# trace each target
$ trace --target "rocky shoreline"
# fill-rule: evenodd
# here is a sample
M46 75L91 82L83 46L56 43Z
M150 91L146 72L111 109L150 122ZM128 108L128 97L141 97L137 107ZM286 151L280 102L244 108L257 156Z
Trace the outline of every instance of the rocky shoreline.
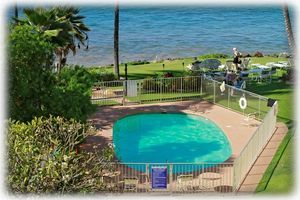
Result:
M161 63L165 61L183 60L187 58L194 58L194 60L200 59L213 58L218 59L223 58L227 58L229 59L233 56L231 55L225 54L221 54L215 53L217 54L206 54L200 55L196 57L184 57L186 58L178 57L170 57L163 59L158 59L158 57L157 56L155 60L136 60L128 62L126 64L131 65L138 65L154 63ZM265 54L260 51L256 51L252 54L247 52L241 52L243 58L248 57L273 57L290 58L292 57L290 53L285 52L269 54ZM108 67L112 67L115 65L113 64L107 64L109 65L105 65L101 66L102 65L96 66L87 66L90 67L104 67L104 68ZM120 65L124 65L125 63L120 63Z

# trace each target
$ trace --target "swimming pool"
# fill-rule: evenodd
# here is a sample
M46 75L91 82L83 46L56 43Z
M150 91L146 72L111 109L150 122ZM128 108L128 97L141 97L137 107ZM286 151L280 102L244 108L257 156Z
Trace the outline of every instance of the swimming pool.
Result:
M221 163L225 161L231 156L232 152L231 146L227 138L223 132L215 123L208 119L200 116L181 113L150 113L148 114L140 114L130 115L118 120L113 127L113 140L115 148L115 154L119 161L123 163Z

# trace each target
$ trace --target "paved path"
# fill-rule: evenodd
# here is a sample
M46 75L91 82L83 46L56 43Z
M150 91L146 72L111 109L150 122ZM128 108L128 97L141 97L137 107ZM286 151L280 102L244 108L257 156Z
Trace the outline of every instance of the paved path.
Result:
M280 144L288 131L287 127L284 123L280 122L276 124L277 129L257 159L246 177L239 190L239 192L252 193L254 192L261 179L262 178L264 173L268 167Z

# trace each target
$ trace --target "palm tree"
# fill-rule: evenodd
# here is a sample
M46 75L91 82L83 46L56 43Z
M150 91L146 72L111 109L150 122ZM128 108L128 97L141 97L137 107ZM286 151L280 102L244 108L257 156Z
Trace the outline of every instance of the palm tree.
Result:
M17 18L18 18L18 9L17 4L15 4L14 9L14 17Z
M116 3L115 10L114 27L114 70L115 74L117 77L118 80L119 78L119 7L118 3Z
M78 15L79 9L71 7L54 7L49 9L41 8L34 8L36 9L28 8L24 9L25 19L14 19L22 24L36 25L35 26L39 27L39 31L48 36L52 43L56 44L55 53L58 60L57 66L57 71L59 72L66 62L66 57L71 50L75 56L76 52L76 47L80 48L81 44L88 49L88 36L86 32L90 29L81 21L86 17Z
M290 49L292 53L293 54L294 54L295 46L295 42L292 29L290 18L288 7L287 5L284 5L283 12L285 20L286 29L288 38L288 42Z

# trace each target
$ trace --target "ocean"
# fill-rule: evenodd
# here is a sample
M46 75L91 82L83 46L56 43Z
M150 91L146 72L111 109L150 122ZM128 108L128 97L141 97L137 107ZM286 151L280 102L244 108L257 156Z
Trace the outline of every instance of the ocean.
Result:
M232 54L232 47L237 47L241 52L248 53L253 53L256 51L260 51L265 54L288 52L288 44L282 7L278 6L265 6L256 7L252 6L228 7L174 6L145 6L135 7L124 6L120 5L120 29L119 36L120 62L124 62L140 60L149 60L184 57L194 57L202 54L219 53ZM110 6L96 7L81 7L80 14L86 17L84 21L91 30L88 34L89 36L89 50L79 49L75 56L70 54L68 58L68 63L90 66L101 66L113 63L113 42L114 20L114 7Z

